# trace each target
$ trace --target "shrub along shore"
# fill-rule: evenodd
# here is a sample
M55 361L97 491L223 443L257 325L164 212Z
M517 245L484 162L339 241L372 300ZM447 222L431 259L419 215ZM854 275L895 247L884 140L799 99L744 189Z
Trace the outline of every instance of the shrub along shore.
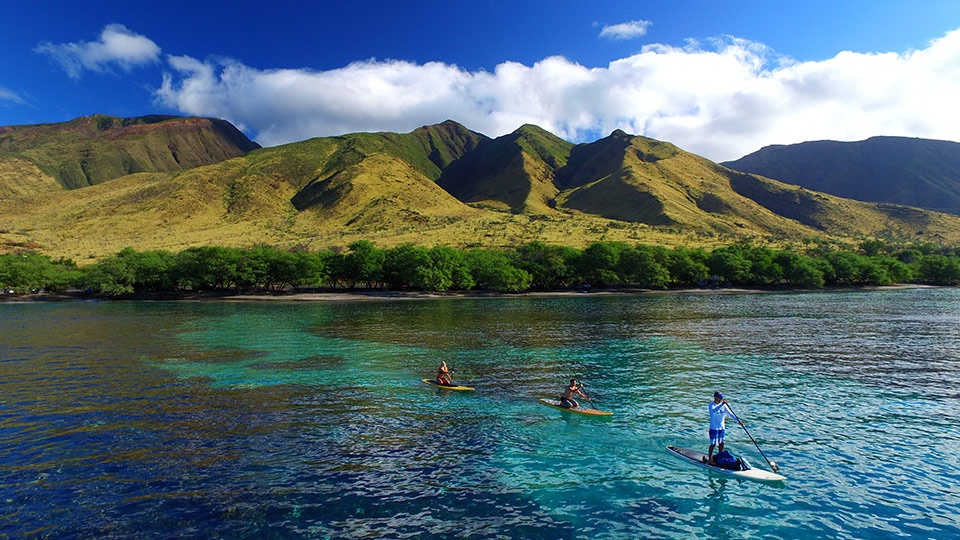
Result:
M175 254L164 250L138 251L130 247L82 269L66 258L55 260L31 251L0 255L0 286L5 296L46 293L126 298L135 297L182 298L351 292L377 297L441 293L485 294L584 291L600 292L704 288L801 289L903 285L960 285L960 249L928 244L890 245L880 241L867 241L850 251L819 245L803 251L773 249L746 241L714 249L655 246L620 242L597 242L583 249L532 243L508 250L423 247L409 244L383 249L367 241L357 241L344 250L288 251L268 246L248 248L194 247Z

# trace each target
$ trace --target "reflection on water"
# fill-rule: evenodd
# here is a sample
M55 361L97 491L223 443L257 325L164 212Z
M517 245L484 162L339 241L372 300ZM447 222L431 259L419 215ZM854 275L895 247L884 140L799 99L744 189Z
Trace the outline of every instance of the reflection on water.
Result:
M818 538L952 537L960 535L958 480L960 349L959 291L921 290L791 294L471 299L361 303L85 303L0 305L4 329L0 344L0 535L46 537L444 537L459 536L528 538L747 537ZM764 451L790 479L780 487L722 478L670 458L665 445L706 446L706 405L715 389L724 389ZM583 380L596 407L616 412L608 421L568 414L538 404L537 397L554 397L572 376ZM448 392L422 384L444 359L475 392ZM728 444L756 464L765 463L743 432L729 425Z

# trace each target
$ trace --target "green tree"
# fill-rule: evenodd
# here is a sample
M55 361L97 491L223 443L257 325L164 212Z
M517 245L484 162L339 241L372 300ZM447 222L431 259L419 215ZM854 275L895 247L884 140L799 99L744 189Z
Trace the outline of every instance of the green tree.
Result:
M666 264L673 284L690 286L695 284L699 281L707 278L710 274L710 269L705 262L710 258L706 251L702 249L690 249L682 247L677 247L668 253Z
M350 251L344 258L344 269L346 278L352 288L356 283L363 282L369 287L383 282L383 273L384 251L380 250L370 241L362 240L352 243L349 247Z
M314 253L303 251L292 252L294 259L294 268L293 272L296 277L291 279L290 285L297 289L304 286L309 286L322 285L328 281L330 274L330 261L333 257L333 253L329 251L323 251Z
M637 246L624 249L620 254L618 267L619 273L627 282L634 283L642 287L665 288L669 283L671 277L666 265L668 260L667 249L658 246L638 245Z
M570 247L562 246L550 246L538 241L517 247L515 262L516 267L524 270L531 275L532 287L540 289L567 288L576 278L575 264L580 255L580 251Z
M756 285L779 284L784 278L784 271L781 265L777 263L776 258L777 252L765 246L745 246L744 250L744 257L750 261L750 276L746 282Z
M407 243L385 250L382 268L384 282L392 289L399 290L412 286L417 280L417 269L430 264L430 258L426 248Z
M776 263L782 270L782 276L784 281L788 284L796 287L813 288L822 288L825 284L825 280L823 272L819 266L811 258L788 251L781 251L776 254L774 259Z
M514 266L505 252L480 249L475 249L466 252L466 261L469 267L476 286L481 289L490 289L502 292L521 292L529 289L532 282L532 276L527 272Z
M49 257L30 251L0 255L0 287L5 291L14 290L21 293L38 291L61 292L72 286L80 285L82 273L73 262L67 259L60 259L53 262Z
M99 260L94 266L88 268L84 280L88 288L98 293L113 296L135 293L134 283L136 274L132 258L129 254L123 251L119 254Z
M716 275L725 280L733 283L742 284L749 283L752 277L751 268L751 262L745 258L741 249L726 247L722 247L712 251L707 261L711 274Z
M882 240L867 240L860 243L859 248L867 257L874 257L888 250L887 246Z
M875 257L861 257L858 269L858 282L862 284L871 285L887 285L893 283L885 265L881 263L879 259Z
M271 246L257 246L252 250L260 260L263 267L263 276L260 286L269 291L281 292L288 286L296 283L302 278L300 274L299 261L297 254Z
M427 259L415 271L416 276L415 284L422 289L441 292L453 288L464 290L472 288L475 282L462 252L448 247L439 246L430 249L427 253Z
M912 264L919 261L923 257L923 253L916 249L909 248L900 250L894 253L894 257L898 260L904 263L908 264Z
M176 263L176 257L170 252L159 250L140 252L128 247L117 253L116 257L123 260L126 267L132 274L132 285L135 292L151 291L155 292L175 290L177 286L173 270Z
M198 289L206 289L223 290L233 286L237 275L239 259L239 252L233 249L217 246L201 246L188 248L176 255L175 273L181 285Z
M846 251L837 251L827 254L826 259L833 269L832 276L832 281L836 283L857 284L860 280L860 257L854 253Z
M431 257L436 261L442 260L445 267L449 268L450 274L452 281L452 288L459 290L468 290L473 289L476 283L473 277L472 272L463 251L442 247L436 247L431 250Z
M917 278L920 282L938 285L955 285L960 284L960 262L955 258L937 254L926 255L919 263L919 266Z
M602 287L619 285L625 282L624 277L618 272L621 253L630 247L626 244L621 242L597 242L590 245L582 252L577 265L579 273L593 286Z
M879 264L883 266L892 283L909 283L914 281L915 277L915 271L914 267L893 256L877 256L875 258Z
M238 250L236 281L239 287L252 287L273 291L283 291L288 285L297 288L307 284L320 284L325 276L325 254L313 254L302 251L295 252L282 250L272 246L260 245L248 250Z

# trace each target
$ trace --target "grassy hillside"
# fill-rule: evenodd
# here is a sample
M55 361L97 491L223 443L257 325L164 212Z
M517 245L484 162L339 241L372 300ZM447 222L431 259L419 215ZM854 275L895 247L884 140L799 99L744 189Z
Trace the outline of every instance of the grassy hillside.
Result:
M66 123L0 127L0 195L88 187L134 173L181 171L230 159L260 147L227 122L215 119L150 116L126 119L100 115L79 118ZM27 176L38 181L23 181L25 167L30 169Z
M743 158L723 164L735 170L761 175L816 191L862 201L900 204L960 215L960 143L945 141L898 137L875 137L864 141L854 142L816 141L790 145L768 146Z
M452 163L438 180L438 184L460 200L480 207L516 213L530 212L540 214L546 211L559 192L554 182L556 171L565 165L572 144L557 137L536 126L526 125L507 136L481 141L476 150L458 162Z
M20 160L0 177L9 190L0 197L0 251L31 247L51 256L64 256L84 264L127 247L176 251L197 245L250 246L264 243L284 248L344 248L356 240L370 240L383 247L406 243L459 247L512 247L535 240L583 248L596 240L711 247L747 238L780 246L819 240L854 243L872 237L934 241L960 245L960 217L900 206L856 202L732 170L663 142L619 132L591 144L572 145L534 126L524 126L511 134L491 140L451 121L406 133L362 133L314 139L251 152L222 162L181 170L132 174L79 189L57 189L37 165Z

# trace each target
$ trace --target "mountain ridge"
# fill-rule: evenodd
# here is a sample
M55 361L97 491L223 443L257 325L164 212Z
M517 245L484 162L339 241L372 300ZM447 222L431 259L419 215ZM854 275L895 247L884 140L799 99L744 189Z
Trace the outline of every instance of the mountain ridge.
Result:
M960 143L950 141L904 137L878 136L855 142L844 142L827 140L811 141L790 145L770 145L737 160L721 163L727 167L747 173L757 174L813 190L862 201L899 204L960 215Z
M75 189L106 182L132 173L181 171L230 159L260 147L227 121L217 119L153 115L131 118L121 118L104 115L93 115L77 118L66 123L0 127L0 176L14 178L20 171L29 171L29 175L43 183L42 190ZM12 182L0 186L0 196L18 191Z
M446 169L438 180L439 185L463 202L477 204L485 207L520 213L526 211L543 212L558 192L552 181L555 171L565 164L564 154L574 145L536 126L523 125L512 133L495 139L486 138L477 145L476 150Z
M532 240L581 247L593 241L608 240L666 245L711 246L748 239L777 245L799 245L816 240L847 244L874 237L960 243L960 218L891 204L873 204L841 198L732 169L687 152L670 143L617 131L595 142L572 144L536 126L524 125L509 134L492 139L450 120L404 133L359 133L315 138L274 147L256 149L218 162L185 169L140 172L70 190L27 188L50 179L25 172L0 174L0 242L8 246L34 245L44 252L88 262L128 247L177 251L200 244L242 247L264 243L286 248L313 249L346 246L357 240L370 240L386 246L404 243L458 247L512 247ZM151 124L143 122L136 129L148 131ZM99 140L107 150L114 142Z

